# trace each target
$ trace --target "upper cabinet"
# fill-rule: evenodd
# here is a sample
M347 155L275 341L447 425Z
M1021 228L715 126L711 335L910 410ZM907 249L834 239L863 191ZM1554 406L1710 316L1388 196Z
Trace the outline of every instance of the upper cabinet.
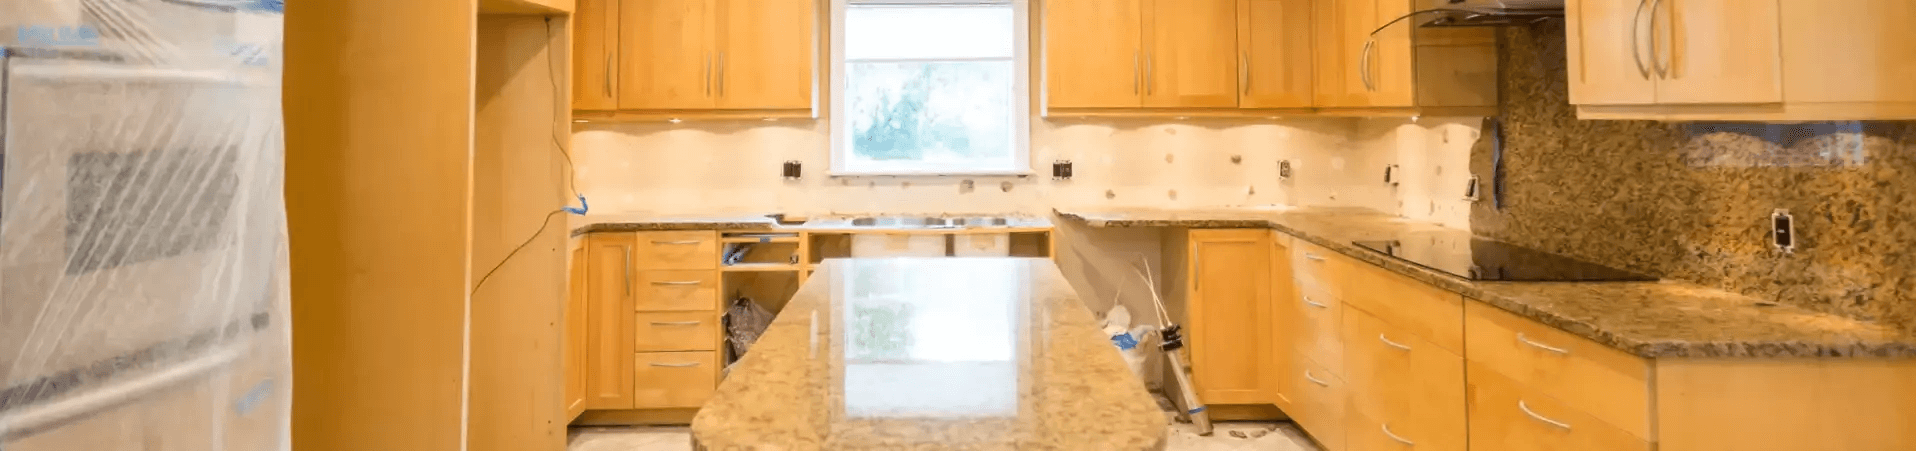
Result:
M637 118L653 116L690 117L813 117L815 110L819 10L814 0L581 0L575 17L575 110L582 113Z
M1047 93L1047 106L1051 109L1236 108L1240 73L1237 61L1237 0L1050 0L1045 3L1044 17Z
M1497 106L1496 47L1493 28L1420 28L1421 17L1398 20L1415 11L1433 8L1438 0L1320 0L1315 6L1316 104L1325 114L1377 116L1439 114L1468 115L1495 115Z
M1570 99L1584 119L1744 120L1827 120L1916 119L1916 86L1906 82L1916 78L1916 35L1902 30L1916 19L1916 4L1902 0L1570 0L1566 3Z
M1240 80L1239 106L1243 108L1309 108L1313 106L1313 63L1312 0L1239 0L1237 22Z

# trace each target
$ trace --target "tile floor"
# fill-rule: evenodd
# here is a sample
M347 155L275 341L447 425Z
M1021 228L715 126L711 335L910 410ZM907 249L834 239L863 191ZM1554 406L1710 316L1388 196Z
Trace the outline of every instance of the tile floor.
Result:
M1293 423L1220 423L1214 434L1207 437L1196 435L1191 425L1174 423L1166 451L1320 451ZM689 433L685 427L584 427L570 430L568 451L691 451ZM1238 437L1234 432L1242 433L1243 437Z

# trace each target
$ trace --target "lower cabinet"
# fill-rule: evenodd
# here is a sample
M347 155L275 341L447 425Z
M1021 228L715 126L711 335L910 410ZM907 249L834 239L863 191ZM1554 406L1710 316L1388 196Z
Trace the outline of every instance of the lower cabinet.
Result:
M584 247L575 255L574 282L579 297L568 311L569 340L568 365L578 368L567 380L568 411L587 423L629 423L640 417L640 422L676 423L690 420L684 409L699 408L711 395L719 382L723 333L720 310L717 232L707 231L593 233L584 237ZM595 411L624 412L596 417Z
M1326 451L1344 451L1347 389L1344 380L1323 366L1307 358L1296 358L1295 373L1290 375L1296 394L1292 409L1287 412L1294 420L1322 444Z
M710 398L719 380L718 357L715 351L695 352L662 352L638 353L635 357L634 379L635 383L634 408L643 409L682 408L697 408Z
M1396 450L1411 447L1420 450L1463 451L1466 447L1465 403L1463 358L1436 346L1429 340L1388 323L1360 309L1348 308L1344 315L1347 379L1350 385L1347 398L1345 440L1350 451Z
M1481 364L1470 362L1466 377L1469 382L1467 390L1470 447L1477 451L1519 451L1542 450L1578 451L1649 451L1654 449L1650 443L1552 397L1535 388L1525 386Z
M1189 231L1189 282L1186 293L1189 307L1189 339L1193 378L1200 400L1209 405L1272 404L1271 375L1273 357L1269 351L1271 321L1269 299L1270 232L1262 229L1206 229Z

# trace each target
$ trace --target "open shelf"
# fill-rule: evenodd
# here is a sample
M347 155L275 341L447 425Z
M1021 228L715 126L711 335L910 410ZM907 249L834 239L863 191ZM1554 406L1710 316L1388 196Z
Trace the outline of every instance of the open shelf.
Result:
M804 269L797 265L776 263L743 263L733 265L723 266L720 271L727 272L767 272L790 271L799 271Z
M721 243L800 243L800 236L796 233L727 233L721 239Z

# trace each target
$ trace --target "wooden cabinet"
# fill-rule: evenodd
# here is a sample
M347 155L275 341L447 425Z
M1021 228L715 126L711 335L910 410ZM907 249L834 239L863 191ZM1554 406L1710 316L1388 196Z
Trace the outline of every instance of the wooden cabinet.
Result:
M632 358L633 354L631 325L635 291L633 258L635 235L630 233L590 234L586 239L587 322L585 336L587 352L585 390L585 409L633 409Z
M1352 308L1345 312L1346 375L1349 397L1345 432L1347 449L1355 451L1394 450L1411 447L1421 450L1465 450L1467 436L1463 358L1406 329L1387 322L1361 309Z
M573 106L574 110L612 110L618 107L618 79L616 73L619 48L619 0L578 0L577 7L571 19L573 30L573 70L572 74Z
M1524 451L1544 449L1570 451L1649 451L1654 449L1650 442L1596 418L1538 390L1532 389L1474 361L1467 363L1469 436L1472 451Z
M1916 73L1916 35L1902 30L1916 18L1916 6L1896 0L1767 0L1748 2L1733 0L1569 0L1566 5L1571 100L1583 119L1758 120L1794 121L1916 118L1916 87L1889 80L1907 80Z
M661 117L811 117L815 108L819 9L815 0L604 0L599 4L581 3L575 46L575 110L630 118ZM607 15L617 18L610 21L596 20Z
M1269 231L1212 229L1189 231L1187 273L1190 278L1186 294L1189 306L1189 337L1193 377L1200 399L1207 404L1270 404L1272 399L1267 385L1272 378L1269 328L1271 324L1269 274L1271 247Z
M1243 108L1309 108L1313 106L1313 57L1312 0L1238 0L1239 91L1238 105Z
M1236 108L1240 67L1237 60L1237 0L1048 0L1045 4L1042 26L1044 30L1047 107L1051 109Z
M1433 0L1349 0L1341 1L1321 1L1316 4L1316 103L1327 115L1413 115L1430 114L1495 115L1497 104L1496 48L1493 30L1478 28L1420 28L1418 18L1392 22L1416 10L1434 6Z
M587 311L589 304L586 266L587 260L587 249L583 247L573 250L570 262L567 301L564 316L563 374L565 379L563 393L566 412L564 418L569 422L585 410L588 373L587 369L589 340Z
M1291 408L1298 397L1296 379L1292 374L1299 366L1297 359L1302 354L1297 335L1291 333L1297 324L1306 320L1296 314L1296 300L1298 293L1292 275L1290 254L1294 245L1293 238L1286 234L1267 230L1268 240L1271 244L1267 258L1269 265L1268 310L1270 314L1269 325L1266 330L1270 345L1263 356L1270 363L1263 375L1270 402L1281 409Z

